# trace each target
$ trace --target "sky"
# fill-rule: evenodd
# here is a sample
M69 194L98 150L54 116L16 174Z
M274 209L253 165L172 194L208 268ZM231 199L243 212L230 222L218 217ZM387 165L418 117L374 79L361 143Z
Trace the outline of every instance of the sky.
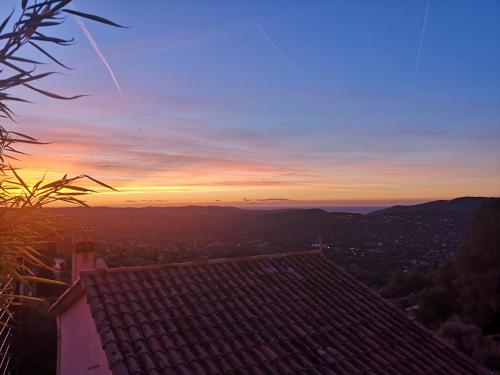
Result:
M49 49L73 69L45 80L39 87L67 95L82 94L90 95L74 101L57 101L24 91L19 93L34 103L14 105L18 124L7 124L14 129L54 143L22 149L31 154L16 164L32 183L46 173L49 178L86 173L114 186L119 192L101 191L87 200L94 205L135 206L201 204L253 207L272 206L385 205L469 196L500 196L500 4L498 0L467 1L463 0L303 1L187 1L75 0L77 9L107 17L130 28L120 29L85 21L87 36L72 15L54 34L76 38L74 46ZM7 15L18 0L1 1L0 14ZM27 48L24 55L42 57ZM56 68L48 64L42 71ZM102 57L113 71L113 78Z

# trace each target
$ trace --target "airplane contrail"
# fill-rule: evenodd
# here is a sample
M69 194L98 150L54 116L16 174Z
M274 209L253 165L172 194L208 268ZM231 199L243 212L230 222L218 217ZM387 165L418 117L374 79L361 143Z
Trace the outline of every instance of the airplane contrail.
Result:
M89 42L91 46L105 67L109 74L120 96L124 102L128 110L131 111L130 107L129 103L113 70L93 36L90 30L86 26L84 22L81 17L75 16L76 21L82 31ZM132 112L130 113L138 129L143 133L143 131L136 118Z
M315 87L309 81L300 71L288 58L285 54L276 44L270 37L260 26L255 20L251 20L256 28L268 42L271 46L281 57L287 64L301 79L311 90L316 91Z
M428 17L430 6L430 0L427 0L426 8L423 23L421 32L419 45L415 63L413 74L413 82L415 81L420 61L423 44L426 29Z

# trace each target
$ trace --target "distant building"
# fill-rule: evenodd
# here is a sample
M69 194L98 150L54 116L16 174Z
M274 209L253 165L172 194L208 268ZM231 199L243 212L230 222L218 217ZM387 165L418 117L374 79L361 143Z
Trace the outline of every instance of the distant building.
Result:
M106 269L102 263L87 264L88 270L75 265L80 277L50 308L57 315L59 334L58 375L194 374L485 374L481 368L440 340L431 332L407 318L405 313L356 280L323 256L320 251L305 252L152 266ZM73 259L97 259L89 253Z

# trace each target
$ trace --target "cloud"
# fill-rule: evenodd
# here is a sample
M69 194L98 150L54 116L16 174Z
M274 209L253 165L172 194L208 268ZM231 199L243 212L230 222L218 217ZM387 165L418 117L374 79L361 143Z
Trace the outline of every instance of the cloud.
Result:
M223 137L220 131L181 134L174 132L137 137L130 134L133 130L122 130L77 123L68 123L62 120L53 120L49 126L31 122L31 127L43 126L44 140L51 140L55 143L41 147L28 147L25 151L37 156L42 152L43 157L31 156L25 163L32 168L44 168L48 165L57 170L76 174L84 172L104 177L121 185L133 182L140 185L181 184L185 186L222 186L235 188L241 186L282 186L290 183L293 179L300 180L309 173L292 159L273 158L269 152L275 152L268 144L260 150L259 143L265 143L257 133L246 131L237 131L229 132L226 142L216 140ZM254 152L249 152L246 148L252 148Z
M123 42L118 41L109 46L108 50L109 54L121 59L136 59L142 61L147 58L150 59L159 55L164 55L181 50L183 50L206 46L230 38L234 35L235 31L233 27L228 27L222 24L218 23L216 28L210 29L203 28L203 30L192 30L188 28L183 28L180 30L171 29L168 33L162 33L148 36L147 40L140 34L132 35Z
M151 204L166 203L170 201L163 199L139 199L141 200L135 199L128 199L123 201L125 203L132 203L141 205L144 204Z
M130 117L128 112L124 112L124 103L122 97L110 94L104 85L96 87L92 87L92 94L71 102L60 102L48 101L44 98L31 98L35 103L30 105L22 104L22 114L19 118L21 124L27 123L46 121L50 118L67 118L72 122L84 120L95 124L95 118L100 122L108 122L108 119L112 119L114 127L118 126L122 129L127 129L120 120ZM158 116L166 114L171 118L178 114L184 116L187 110L202 114L208 111L218 113L229 112L234 109L230 100L221 101L206 97L191 95L178 95L165 90L141 89L135 88L127 89L127 104L137 117L145 121L152 116ZM56 92L67 92L68 88L54 85L52 90ZM43 117L38 113L42 107L51 110Z
M445 129L439 129L435 130L429 129L425 129L421 130L409 130L403 131L403 133L416 135L421 136L439 136L446 135L450 133L449 130Z
M116 197L110 193L102 194L103 202L129 203L134 205L185 202L241 202L241 195L248 194L246 204L274 204L311 199L322 200L371 196L380 199L422 194L432 185L439 184L449 186L449 191L460 181L482 178L479 174L495 176L498 165L481 163L481 158L462 158L462 154L470 154L470 150L458 147L457 134L453 133L455 145L453 152L442 148L442 142L432 141L433 137L444 137L450 133L445 129L417 129L402 131L372 131L363 142L358 143L346 133L340 132L333 137L328 137L326 131L315 138L307 137L300 139L299 134L287 135L284 128L267 132L262 128L243 128L223 126L207 126L202 122L165 123L165 127L140 137L134 128L121 128L117 125L109 126L100 119L94 123L83 117L69 121L64 117L30 121L17 130L31 134L32 129L54 144L42 146L30 146L22 150L32 153L18 165L30 169L25 172L34 178L42 176L49 165L51 176L59 177L65 173L73 175L87 172L121 190ZM422 137L421 142L407 143L408 135ZM479 151L492 153L489 146Z
M248 204L259 203L265 202L266 203L270 203L289 202L293 202L294 200L286 198L267 198L253 199L243 198L243 202L244 202Z

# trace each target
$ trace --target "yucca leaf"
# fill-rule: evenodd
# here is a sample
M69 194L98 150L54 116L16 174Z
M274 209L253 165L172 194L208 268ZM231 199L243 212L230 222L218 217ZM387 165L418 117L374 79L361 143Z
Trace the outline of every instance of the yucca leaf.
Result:
M40 65L44 63L35 60L19 57L13 56L9 56L5 59L11 60L28 63L30 63L38 65Z
M34 87L28 84L23 84L23 86L27 87L32 90L40 93L46 96L57 99L64 100L72 100L83 97L87 96L85 95L77 95L70 97L65 97L48 91L37 88Z
M47 5L51 5L61 1L64 1L62 0L47 0L49 1L39 2L41 3L36 3L33 5L29 6L26 8L27 10L36 9L40 9L45 6ZM54 11L56 7L55 6L52 10ZM68 0L70 1L72 0Z
M10 297L14 299L24 300L31 301L39 302L43 302L45 300L42 298L35 297L20 295L13 294L8 297Z
M37 277L32 267L51 269L43 260L42 256L37 250L48 236L59 236L61 230L67 229L66 223L58 222L56 226L54 217L42 214L39 209L52 202L64 202L89 207L82 198L96 191L78 184L84 180L88 180L108 189L116 190L110 186L87 175L81 175L69 178L65 174L61 179L45 184L45 176L31 186L22 178L22 173L5 162L25 153L16 147L19 143L34 144L45 143L22 133L10 132L0 125L0 218L2 222L0 229L0 265L3 270L22 283L37 282L45 282L61 285L59 282ZM35 0L32 6L29 0L21 0L22 11L18 21L13 23L11 29L4 32L11 20L14 11L0 23L0 40L6 41L0 51L0 70L7 78L0 80L0 117L13 120L14 113L6 103L10 101L29 102L25 99L10 95L9 89L22 86L46 96L57 99L69 100L78 98L85 95L66 97L54 92L38 88L36 84L31 85L53 73L34 73L42 61L34 59L18 56L20 49L29 44L56 64L69 69L54 56L41 47L38 41L58 44L64 46L72 43L73 39L64 39L40 33L41 28L53 28L65 21L62 12L109 25L123 27L107 19L86 13L64 9L72 0ZM5 303L1 307L10 308L14 303L12 299L4 299ZM25 64L33 64L33 69L24 69ZM22 297L36 301L41 299L30 297Z
M42 48L35 43L30 41L29 43L39 51L45 55L57 64L67 69L70 69L71 71L71 68L65 65Z
M76 186L69 185L65 185L64 188L64 189L68 189L73 190L84 192L94 192L96 191L87 188Z
M10 169L17 179L27 191L29 191L29 187L28 186L24 181L17 173L14 168L10 167Z
M67 283L61 281L45 278L33 276L26 276L25 279L27 279L29 281L33 281L51 285L62 286L67 286Z
M109 185L106 184L88 175L82 175L85 177L106 188L114 191L118 191L117 190Z
M35 35L30 38L30 40L36 40L45 42L49 42L61 45L68 45L74 42L73 38L68 40L60 38L47 36L39 32L34 32Z
M8 23L12 16L14 12L14 9L13 9L9 16L4 20L0 26L0 33L2 33L5 27Z
M8 133L14 134L23 138L26 138L33 141L36 141L36 139L32 137L25 134L13 131L11 131Z
M62 12L68 13L74 15L85 18L90 19L94 21L106 24L117 27L124 28L124 26L118 24L105 18L98 16L69 9L63 9Z
M52 12L56 12L58 11L69 4L72 0L63 0L59 3L61 4L56 5L52 10Z

